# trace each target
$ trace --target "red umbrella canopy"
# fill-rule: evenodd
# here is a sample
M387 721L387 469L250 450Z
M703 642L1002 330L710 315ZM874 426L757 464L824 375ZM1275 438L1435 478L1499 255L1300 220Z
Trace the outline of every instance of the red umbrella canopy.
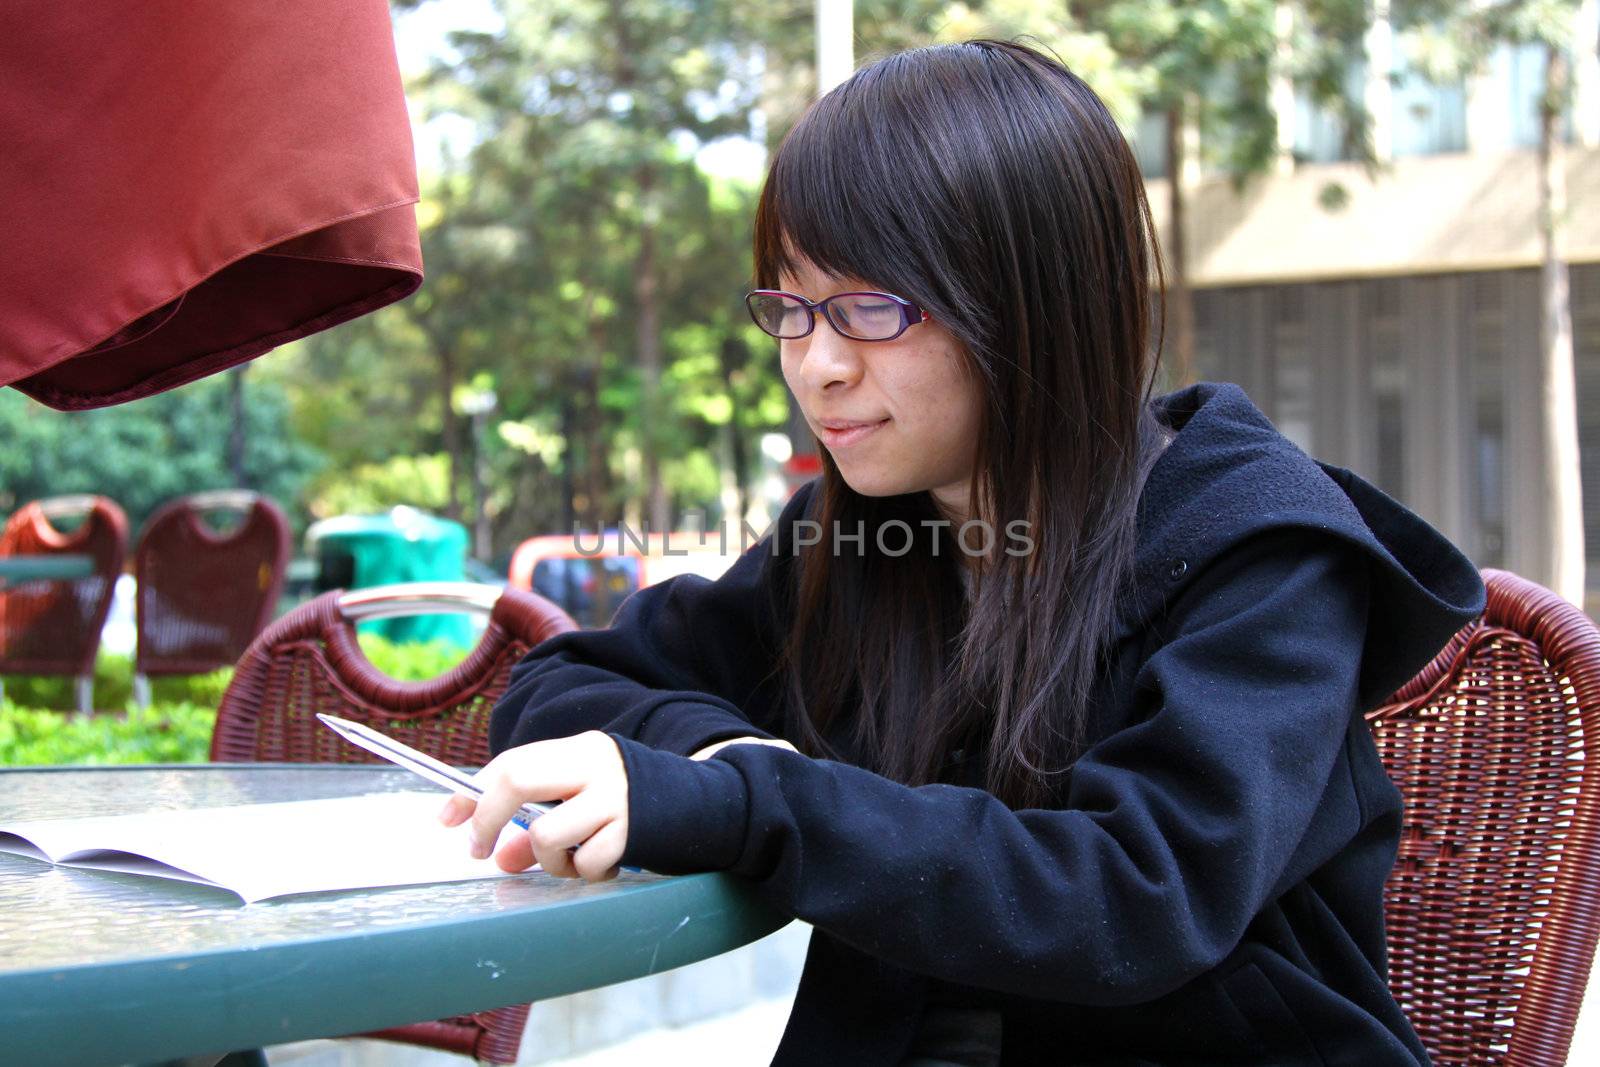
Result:
M119 5L10 0L0 20L0 383L62 410L102 407L151 395L247 361L271 349L407 297L421 284L422 264L414 208L419 196L411 135L386 0L274 0L270 3L197 3L192 0L147 0Z

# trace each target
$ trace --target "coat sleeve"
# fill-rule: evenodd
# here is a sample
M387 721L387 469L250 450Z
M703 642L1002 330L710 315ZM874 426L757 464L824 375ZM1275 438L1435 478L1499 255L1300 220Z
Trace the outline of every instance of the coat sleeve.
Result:
M538 644L513 668L508 687L492 710L489 749L496 754L508 748L592 730L604 730L668 752L687 755L715 741L741 735L772 737L778 727L773 686L785 581L792 558L792 523L803 515L814 481L796 490L771 531L743 553L717 581L686 573L636 591L624 601L608 628L565 632Z
M703 762L684 760L619 740L629 777L629 835L623 862L666 873L725 868L747 877L773 906L826 930L860 950L912 971L972 986L1088 1004L1137 1004L1164 994L1218 964L1240 941L1251 918L1264 906L1311 821L1358 705L1357 685L1368 607L1368 563L1358 551L1327 538L1277 532L1257 536L1216 559L1170 605L1168 638L1136 671L1133 723L1092 745L1073 766L1062 809L1011 810L984 790L940 784L910 788L856 767L762 746L734 746Z

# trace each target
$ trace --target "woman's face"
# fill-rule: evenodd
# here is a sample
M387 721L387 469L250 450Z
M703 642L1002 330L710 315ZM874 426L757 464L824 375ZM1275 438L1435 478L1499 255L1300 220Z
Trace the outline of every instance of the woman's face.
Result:
M820 313L809 336L779 341L783 374L813 432L829 452L847 484L859 494L876 497L929 490L948 513L964 518L980 423L981 397L978 385L966 372L960 342L934 319L910 327L890 341L859 341L841 336ZM779 287L815 302L839 292L879 289L858 279L832 276L802 259L795 275L782 274ZM840 432L828 427L842 423L873 423L871 429Z

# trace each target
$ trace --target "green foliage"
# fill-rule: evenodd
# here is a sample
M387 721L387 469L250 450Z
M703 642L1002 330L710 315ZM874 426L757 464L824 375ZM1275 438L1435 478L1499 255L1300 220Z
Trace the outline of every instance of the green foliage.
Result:
M1518 45L1537 43L1561 49L1569 48L1580 0L1522 0L1485 4L1463 4L1458 0L1411 0L1394 6L1397 18L1411 31L1411 58L1420 70L1436 81L1445 82L1483 71L1495 49L1503 44Z
M100 493L123 506L133 531L158 505L175 496L210 489L235 487L227 455L232 412L227 375L219 375L153 397L102 410L64 413L51 410L11 390L0 391L0 510L10 510L31 499L66 493ZM298 518L301 489L322 460L317 451L289 432L288 398L283 390L252 375L245 390L245 470L247 486L273 497Z
M617 5L585 0L497 0L501 29L453 34L448 61L409 87L419 113L471 123L475 148L424 179L418 214L428 278L416 297L301 344L278 359L295 402L295 429L330 457L328 472L313 489L316 515L414 502L471 523L481 508L499 553L530 535L565 528L570 512L615 518L649 491L643 467L626 459L629 445L656 457L669 496L678 506L712 506L704 470L724 462L723 427L731 426L754 456L759 435L784 426L787 398L769 338L755 341L762 353L732 378L717 358L726 340L751 334L740 300L748 282L754 184L712 177L695 164L694 151L720 136L749 135L764 87L758 56L776 25L723 0ZM449 403L466 383L492 382L497 405L477 428ZM421 471L408 457L444 457ZM474 473L484 478L482 500L474 490ZM400 0L399 17L417 4Z
M497 557L529 535L566 529L571 519L614 521L647 497L652 466L675 507L716 510L723 482L757 483L760 435L786 427L790 405L773 344L743 312L760 175L708 174L696 154L722 137L755 137L772 150L816 94L813 0L738 5L727 0L491 0L499 27L452 34L442 60L407 88L417 114L471 128L466 153L424 173L417 214L428 278L413 298L303 340L251 365L245 396L248 480L303 520L410 504L469 522L485 517ZM1279 147L1269 93L1281 74L1344 122L1354 157L1371 148L1363 101L1348 91L1348 67L1372 19L1367 0L1120 0L880 0L854 8L857 63L902 49L981 36L1022 39L1056 53L1104 100L1130 139L1145 116L1197 105L1205 160L1241 180L1271 167ZM33 496L96 490L120 500L135 523L168 496L231 484L226 453L232 414L224 375L105 412L59 414L0 391L0 510ZM1465 5L1449 0L1395 0L1396 24L1418 29L1423 65L1449 76L1500 39L1557 39L1577 0ZM498 404L476 426L451 401L466 386L492 386ZM391 0L400 19L440 0ZM1294 14L1292 33L1279 44L1285 10Z
M448 473L448 457L442 454L418 455L393 455L380 462L366 463L342 470L330 472L312 486L312 511L318 515L377 514L397 505L408 505L434 512L443 511L447 505Z
M86 719L69 710L73 700L71 679L7 677L5 701L0 702L0 766L206 762L217 708L233 672L230 668L199 676L152 678L153 700L150 708L140 709L130 700L131 663L128 657L102 654L96 669L96 706L125 708L124 713L102 712ZM401 681L427 680L448 671L463 659L463 651L446 642L398 643L361 633L358 642L377 670Z
M86 718L67 712L18 706L9 700L0 704L0 766L143 764L206 762L216 713L215 708L188 702L158 703L144 710L130 706L124 714L105 713Z
M216 708L232 676L232 668L223 668L208 674L191 676L159 676L152 679L152 702L157 703L187 703ZM30 676L15 675L4 678L5 697L15 704L31 708L69 710L75 707L74 680L66 677ZM101 708L125 707L132 699L132 657L102 651L96 661L94 687L95 706Z
M361 648L376 669L393 678L404 681L428 680L443 674L457 665L464 657L464 650L450 642L440 641L397 643L372 634L360 633L358 638Z
M712 456L702 450L696 450L680 457L668 459L665 464L669 483L682 487L684 498L689 501L716 501L720 488L720 471ZM710 513L720 513L720 508L711 508Z
M370 660L381 671L399 680L425 680L443 673L462 660L463 650L446 641L398 643L361 631L357 639ZM189 703L214 708L219 705L234 672L230 667L201 675L152 677L152 703L161 704ZM74 683L72 678L12 675L4 679L5 698L14 704L31 708L67 710L74 708ZM124 707L132 700L132 657L104 652L97 659L95 675L95 706L102 708Z

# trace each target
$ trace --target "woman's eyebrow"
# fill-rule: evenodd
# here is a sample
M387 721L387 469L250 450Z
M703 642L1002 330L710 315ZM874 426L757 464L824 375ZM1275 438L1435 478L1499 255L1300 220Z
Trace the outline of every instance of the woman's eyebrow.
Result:
M815 302L825 297L841 293L879 291L879 287L857 280L846 281L842 280L832 280L827 285L811 291L799 286L785 287L780 284L779 288L797 295L803 296ZM822 296L812 297L812 291L822 292Z

